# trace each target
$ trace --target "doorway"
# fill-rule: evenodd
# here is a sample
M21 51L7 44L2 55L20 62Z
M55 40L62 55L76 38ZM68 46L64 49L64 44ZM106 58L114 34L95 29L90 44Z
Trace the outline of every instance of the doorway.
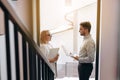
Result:
M57 63L58 67L58 78L71 77L78 77L77 70L77 62L68 56L70 52L76 55L78 54L82 39L83 38L79 36L79 23L83 21L90 21L92 25L91 33L93 38L96 43L96 59L94 62L94 68L92 73L91 76L94 80L98 80L98 76L99 52L99 22L100 16L99 18L100 12L100 0L75 0L77 1L71 0L58 0L60 1L52 0L53 1L47 0L40 0L40 31L45 30L50 30L50 31L52 35L52 39L51 43L52 43L54 47L60 47L60 57ZM68 67L69 66L71 67Z

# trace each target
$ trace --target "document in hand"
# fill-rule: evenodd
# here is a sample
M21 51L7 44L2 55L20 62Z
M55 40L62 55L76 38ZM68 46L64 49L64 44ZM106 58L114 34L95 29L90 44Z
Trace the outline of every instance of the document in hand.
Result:
M60 48L51 48L49 53L48 58L51 59L57 56L59 49Z

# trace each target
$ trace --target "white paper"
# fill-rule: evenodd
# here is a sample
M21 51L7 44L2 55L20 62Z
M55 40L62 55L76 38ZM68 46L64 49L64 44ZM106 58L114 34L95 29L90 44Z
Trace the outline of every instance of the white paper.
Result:
M57 56L59 49L60 48L51 48L48 56L49 59L55 58Z

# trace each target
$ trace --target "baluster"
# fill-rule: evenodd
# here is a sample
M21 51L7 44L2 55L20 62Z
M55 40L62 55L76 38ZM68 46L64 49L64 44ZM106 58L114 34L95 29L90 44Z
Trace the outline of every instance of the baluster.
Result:
M25 38L22 36L22 46L23 58L23 70L24 74L23 72L24 78L24 80L27 80L28 79L27 68L27 47Z
M30 80L36 80L36 56L35 52L31 46L29 44L29 61L30 67L29 65L30 69L29 67L30 71Z
M4 15L5 23L4 22L5 26L5 32L6 46L6 57L7 61L6 59L7 63L7 72L8 80L11 80L11 62L10 55L11 57L10 52L10 42L9 29L9 24L8 20L9 22L8 12L6 11L4 11Z
M41 80L41 58L37 53L37 61L36 59L37 65L36 64L37 67L37 80Z
M45 63L43 59L42 62L42 80L45 80Z
M18 28L16 27L18 27L15 23L14 26L14 34L15 44L14 42L15 46L15 59L16 71L16 80L20 80L20 71L19 58L19 54L18 45L19 47L18 42Z

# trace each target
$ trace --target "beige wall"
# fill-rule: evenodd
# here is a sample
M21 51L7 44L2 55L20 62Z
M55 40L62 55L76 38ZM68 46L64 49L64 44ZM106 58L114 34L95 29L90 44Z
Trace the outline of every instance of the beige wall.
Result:
M32 31L32 27L33 25L32 16L33 18L32 13L32 0L18 0L16 1L12 1L15 6L15 8L18 14L21 18L24 23L28 26L27 28L31 33Z
M1 8L0 9L0 35L3 34L4 34L4 15Z
M101 36L100 40L101 38L100 45L100 79L98 80L118 80L116 79L117 75L117 61L118 49L117 51L118 47L118 32L119 24L118 26L119 20L118 21L119 13L118 15L119 11L119 0L101 0L101 26L100 25L101 29Z
M32 18L33 17L32 12L32 0L19 0L15 1L10 1L13 3L15 10L20 17L22 21L23 21L26 26L27 29L31 32L32 32L33 21ZM4 32L4 28L3 30L4 25L3 24L4 24L3 20L4 22L3 17L4 19L3 14L0 8L0 21L2 24L0 24L0 34L3 34Z

